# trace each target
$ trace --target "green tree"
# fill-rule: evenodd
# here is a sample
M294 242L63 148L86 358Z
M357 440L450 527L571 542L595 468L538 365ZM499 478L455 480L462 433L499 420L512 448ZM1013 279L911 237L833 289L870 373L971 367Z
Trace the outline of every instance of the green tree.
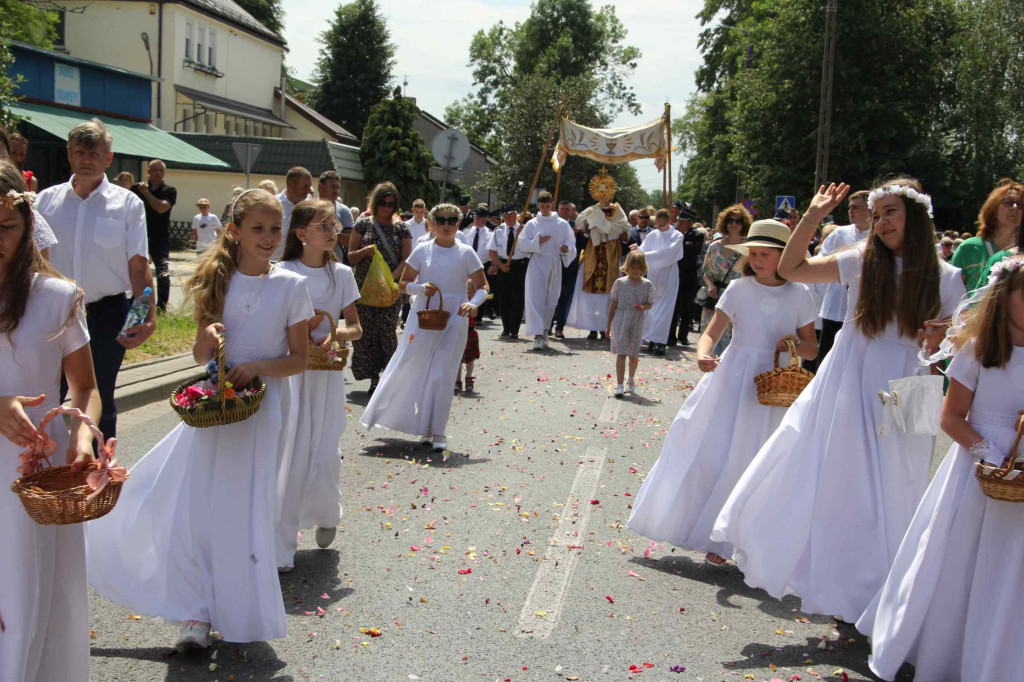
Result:
M283 33L284 27L284 10L281 4L281 0L234 0L238 5L268 29L280 37Z
M33 5L19 0L0 0L0 125L13 129L18 119L10 111L9 106L17 99L16 90L22 78L9 75L8 70L14 63L14 58L9 48L8 41L13 40L47 48L52 48L52 41L56 36L56 24L59 18L56 12L41 10Z
M372 186L379 182L390 181L396 184L407 206L417 195L430 203L439 196L439 188L429 177L429 170L433 163L432 156L420 134L413 128L413 123L419 114L419 110L411 99L403 97L400 88L395 88L391 98L383 99L374 106L366 123L362 137L360 154L362 161L366 184Z
M373 106L387 97L393 78L395 46L390 42L386 21L375 0L355 0L349 3L339 5L329 28L317 38L322 45L314 77L316 91L312 98L312 106L320 113L341 125L358 137L362 137L364 128Z

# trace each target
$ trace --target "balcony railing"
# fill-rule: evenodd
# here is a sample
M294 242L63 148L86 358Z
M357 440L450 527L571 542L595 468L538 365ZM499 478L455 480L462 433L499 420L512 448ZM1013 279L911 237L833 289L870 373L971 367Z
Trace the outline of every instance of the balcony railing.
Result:
M224 73L219 71L215 67L203 64L193 60L185 58L187 59L183 59L183 66L186 68L190 68L199 72L219 78L224 77Z

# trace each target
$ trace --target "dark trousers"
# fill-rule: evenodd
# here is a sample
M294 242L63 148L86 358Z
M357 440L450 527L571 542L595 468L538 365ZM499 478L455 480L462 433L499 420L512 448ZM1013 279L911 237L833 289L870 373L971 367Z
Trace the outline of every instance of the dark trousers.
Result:
M687 341L694 315L695 299L698 290L696 272L682 274L669 331L668 343L673 344L680 340Z
M490 293L494 296L490 299L485 301L480 308L480 316L486 315L489 318L493 319L500 314L500 287L497 283L496 277L487 273L490 267L490 261L483 264L483 268Z
M564 328L574 295L577 276L580 265L578 260L568 267L563 266L561 286L560 293L553 319L553 325L556 330L562 330Z
M165 310L169 299L171 285L169 271L169 241L160 240L156 241L150 240L149 245L149 252L153 263L157 288L157 307L161 310Z
M510 273L500 273L502 282L501 286L503 294L501 312L503 331L514 336L518 335L523 318L525 301L525 286L526 274L529 261L525 258L510 261Z
M843 321L836 321L822 318L822 328L819 339L818 352L818 361L819 365L832 348L834 344L835 337L843 325Z
M90 339L90 346L99 394L102 402L101 418L98 425L105 438L115 437L117 412L114 397L116 381L126 350L116 341L130 309L130 300L125 294L105 297L93 303L86 304L86 321ZM68 389L65 378L61 377L61 401L65 399Z

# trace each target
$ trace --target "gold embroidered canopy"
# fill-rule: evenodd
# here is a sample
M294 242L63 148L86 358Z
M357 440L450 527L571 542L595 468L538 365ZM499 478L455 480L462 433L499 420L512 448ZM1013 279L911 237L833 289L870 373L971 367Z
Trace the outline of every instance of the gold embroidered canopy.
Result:
M670 151L669 134L665 116L656 120L636 126L624 128L594 129L586 127L563 118L559 124L560 136L551 161L554 170L558 173L569 155L578 155L604 163L623 163L646 158L653 158L659 171L663 170Z

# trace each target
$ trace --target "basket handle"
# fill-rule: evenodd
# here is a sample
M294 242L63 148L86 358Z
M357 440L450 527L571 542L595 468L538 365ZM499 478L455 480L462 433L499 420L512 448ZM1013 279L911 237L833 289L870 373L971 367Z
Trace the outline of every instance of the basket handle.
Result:
M1018 414L1016 428L1016 437L1010 453L1009 462L1005 468L1007 473L1013 469L1017 459L1017 453L1021 442L1024 437L1024 411L1019 411Z
M48 423L59 414L65 414L83 421L91 431L97 443L98 460L94 464L96 470L89 473L86 480L93 492L86 498L90 500L103 491L108 482L121 482L127 478L127 468L116 465L115 452L117 441L116 437L104 440L104 436L89 416L76 408L57 406L48 411L40 422L34 441L29 446L18 458L23 463L18 469L19 473L26 476L50 466L49 457L55 452L56 444L45 429Z
M786 342L787 350L789 354L789 358L788 367L798 367L800 363L797 357L795 345L791 339L787 337ZM773 360L773 368L778 369L780 365L779 362L781 351L776 347Z
M328 311L314 308L314 313L324 315L330 323L330 331L329 336L332 348L336 341L336 320Z
M436 291L439 297L439 304L437 310L442 311L444 310L443 301L443 294L439 288ZM425 309L430 310L430 302L432 295L428 293L427 298L425 305Z
M227 372L226 361L226 338L223 332L218 332L218 345L215 354L218 372L217 392L217 396L222 413L226 406L226 398L224 390L227 382L226 376Z

